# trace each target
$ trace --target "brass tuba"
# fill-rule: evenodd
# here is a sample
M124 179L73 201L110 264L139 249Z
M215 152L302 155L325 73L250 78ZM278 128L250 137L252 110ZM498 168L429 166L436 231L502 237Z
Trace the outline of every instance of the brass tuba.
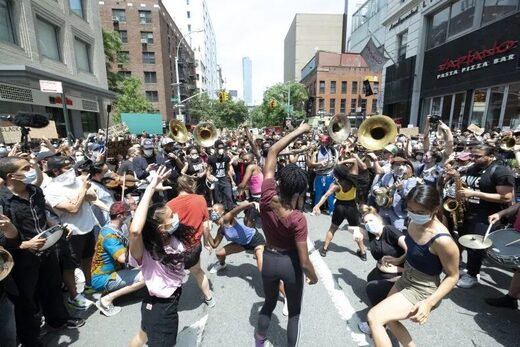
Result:
M328 127L328 134L334 141L338 143L342 143L347 140L350 134L351 130L350 121L347 115L341 114L334 116L330 121Z
M398 133L396 124L390 117L383 115L376 115L368 118L362 122L357 132L359 143L368 150L381 150L387 145L394 142Z
M194 141L199 145L203 147L211 147L215 143L218 138L218 132L216 128L213 123L209 122L204 122L197 125L193 131Z
M188 140L188 131L186 127L183 122L180 121L175 119L171 119L169 123L169 127L170 131L168 135L170 137L175 141L181 143L186 143Z

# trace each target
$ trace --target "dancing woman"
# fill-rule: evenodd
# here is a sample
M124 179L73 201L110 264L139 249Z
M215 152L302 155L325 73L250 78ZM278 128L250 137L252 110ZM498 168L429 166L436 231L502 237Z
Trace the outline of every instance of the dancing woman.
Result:
M425 324L432 309L439 305L441 300L453 289L459 277L459 250L446 228L436 216L441 204L439 193L433 186L420 185L413 188L409 193L406 200L410 222L405 240L408 252L402 257L398 258L385 257L385 261L396 266L406 259L403 274L391 289L387 298L371 309L368 314L368 320L376 347L387 346L393 346L385 328L388 327L401 344L406 347L416 346L408 331L399 321L408 318L417 323ZM440 281L441 271L446 274L445 280Z
M301 308L304 279L304 273L309 284L315 284L318 280L313 266L308 256L307 237L307 222L302 212L297 209L300 195L304 194L307 187L307 176L303 170L294 164L289 164L279 172L279 181L278 188L274 179L277 157L280 152L299 136L310 130L308 124L302 124L298 128L276 142L269 150L265 164L260 206L260 213L266 238L262 272L263 285L265 296L265 301L259 315L255 337L257 347L264 346L272 313L276 305L279 294L278 287L281 279L283 281L287 297L289 316L287 328L287 346L294 346L298 344L299 328L299 319Z

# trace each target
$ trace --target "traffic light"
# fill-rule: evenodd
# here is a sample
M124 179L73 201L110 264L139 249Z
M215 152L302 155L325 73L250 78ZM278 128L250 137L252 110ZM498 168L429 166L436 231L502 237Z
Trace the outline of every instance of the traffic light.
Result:
M225 101L225 92L223 91L219 91L218 94L219 102L222 103Z
M225 90L223 91L224 97L224 101L229 101L230 97L229 96L229 92Z
M271 99L268 104L269 108L272 109L276 108L277 106L277 101L275 99Z

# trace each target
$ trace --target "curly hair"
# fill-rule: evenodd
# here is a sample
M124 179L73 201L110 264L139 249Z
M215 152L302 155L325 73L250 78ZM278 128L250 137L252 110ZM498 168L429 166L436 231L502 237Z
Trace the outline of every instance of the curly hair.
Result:
M305 193L307 186L307 182L308 180L306 172L299 167L295 164L287 164L279 173L279 191L282 199L286 201L291 201L292 197L297 194L299 195Z

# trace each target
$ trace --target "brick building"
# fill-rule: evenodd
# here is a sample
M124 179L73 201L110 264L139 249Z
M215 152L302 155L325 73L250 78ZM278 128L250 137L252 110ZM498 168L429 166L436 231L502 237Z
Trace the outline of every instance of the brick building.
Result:
M377 114L380 74L370 71L363 58L358 54L344 53L343 54L323 51L318 51L314 57L308 62L302 70L302 82L305 86L309 95L310 101L308 109L310 116L320 115L325 116L332 116L336 114L352 114L361 112L365 114ZM374 95L370 96L365 96L363 81L368 79Z
M126 62L114 67L122 75L139 77L143 83L143 90L148 100L152 102L162 115L164 120L169 120L178 112L175 110L176 88L175 60L177 47L183 36L160 0L141 0L137 2L113 0L99 1L99 7L102 25L105 30L119 32L123 45L121 54L125 57ZM194 94L196 78L194 53L184 39L179 48L179 78L181 85L181 92L180 99L183 100ZM182 111L189 123L189 110L186 106Z

